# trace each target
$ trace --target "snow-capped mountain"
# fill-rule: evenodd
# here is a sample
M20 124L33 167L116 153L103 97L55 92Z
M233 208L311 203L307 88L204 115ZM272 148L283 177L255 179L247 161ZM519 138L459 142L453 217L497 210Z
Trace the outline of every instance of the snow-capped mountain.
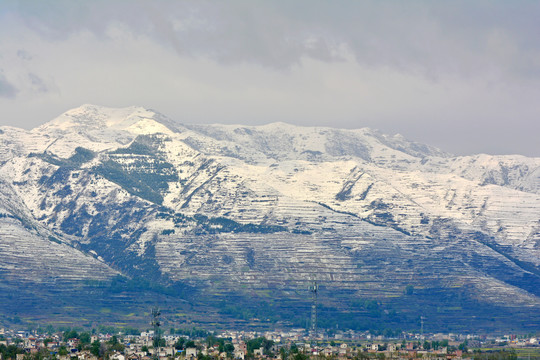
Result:
M185 284L212 294L249 293L254 297L285 298L315 279L328 291L328 304L344 311L354 299L378 299L383 303L394 303L404 312L411 287L416 295L435 293L442 297L459 292L462 310L477 304L505 309L510 314L525 312L525 317L540 310L540 158L480 155L456 157L429 146L369 129L345 130L274 123L263 126L217 125L181 125L152 110L136 107L113 109L84 104L31 131L0 126L0 270L6 287L15 288L17 283L37 284L106 281L122 276L159 282L164 285ZM433 305L443 314L453 312L443 306Z

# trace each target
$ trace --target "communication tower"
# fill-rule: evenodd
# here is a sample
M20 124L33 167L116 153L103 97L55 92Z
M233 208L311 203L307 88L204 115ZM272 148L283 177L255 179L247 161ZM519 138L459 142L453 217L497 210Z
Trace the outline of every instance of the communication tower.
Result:
M318 289L319 289L318 285L316 281L313 281L309 287L309 291L311 292L311 332L312 336L316 337L317 335L317 305Z
M160 332L159 328L161 325L160 319L159 318L161 314L161 311L156 307L154 308L153 308L151 312L152 318L151 325L153 326L154 332L154 357L155 359L159 359L160 342Z

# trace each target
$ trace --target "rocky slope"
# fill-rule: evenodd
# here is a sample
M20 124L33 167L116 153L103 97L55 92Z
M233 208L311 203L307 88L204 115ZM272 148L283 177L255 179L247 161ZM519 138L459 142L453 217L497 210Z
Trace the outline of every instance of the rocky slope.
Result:
M215 125L181 125L156 112L141 108L112 109L84 104L31 131L0 126L0 270L3 287L17 288L17 284L40 284L62 280L68 288L93 281L106 282L119 278L144 279L167 286L186 285L218 300L237 295L268 302L287 299L305 301L306 284L314 278L321 284L327 307L348 313L360 299L377 299L379 308L393 307L413 320L419 314L408 305L416 295L416 302L426 301L440 316L456 317L456 309L473 316L478 309L500 309L507 314L520 314L536 327L540 300L540 159L520 156L452 156L437 149L369 129L345 130L326 128L305 128L279 123L256 127Z

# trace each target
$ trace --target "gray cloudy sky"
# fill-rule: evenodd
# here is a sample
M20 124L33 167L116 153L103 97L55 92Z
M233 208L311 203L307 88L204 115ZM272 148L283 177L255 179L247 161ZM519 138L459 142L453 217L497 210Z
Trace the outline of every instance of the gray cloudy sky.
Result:
M388 133L400 133L410 139L430 144L457 154L475 153L540 155L540 1L321 1L317 0L245 1L76 0L20 1L0 0L0 124L32 128L71 108L87 103L116 107L139 105L155 109L182 123L227 123L258 124L280 121L301 125L314 125L348 128L373 127Z

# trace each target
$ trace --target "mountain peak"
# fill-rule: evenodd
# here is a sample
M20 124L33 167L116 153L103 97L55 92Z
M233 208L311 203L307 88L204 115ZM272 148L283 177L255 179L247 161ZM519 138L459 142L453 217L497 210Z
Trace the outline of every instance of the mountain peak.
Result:
M163 126L165 131L170 131L175 127L172 121L161 114L152 110L137 106L121 108L112 108L90 104L84 104L79 107L67 111L58 117L47 123L37 128L38 131L52 131L62 133L76 131L101 130L111 129L112 130L126 130L134 126L141 131L141 124L136 125L142 121L148 123L158 123Z

